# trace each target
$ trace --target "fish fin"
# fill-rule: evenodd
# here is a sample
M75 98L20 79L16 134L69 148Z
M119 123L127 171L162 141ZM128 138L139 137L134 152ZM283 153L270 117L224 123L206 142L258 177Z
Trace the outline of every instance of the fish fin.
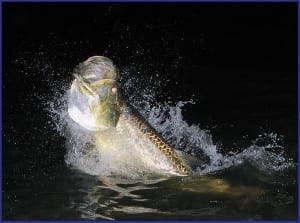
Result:
M203 161L194 156L191 155L183 151L182 151L175 149L174 150L180 159L192 170L196 170L197 167L199 167L203 165Z

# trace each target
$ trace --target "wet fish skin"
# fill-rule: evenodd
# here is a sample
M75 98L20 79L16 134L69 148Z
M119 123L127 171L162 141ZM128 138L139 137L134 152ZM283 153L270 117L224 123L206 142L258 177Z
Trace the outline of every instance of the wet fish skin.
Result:
M110 128L114 128L122 124L122 128L132 130L148 139L155 147L168 161L173 168L172 174L182 176L186 176L190 174L190 169L186 163L180 158L176 152L143 118L137 111L127 103L125 101L120 93L116 79L118 76L118 70L110 59L102 56L94 56L76 66L73 74L75 78L72 84L70 92L70 97L68 111L71 118L81 126L89 130L99 132L94 136L99 138L103 137L98 133Z

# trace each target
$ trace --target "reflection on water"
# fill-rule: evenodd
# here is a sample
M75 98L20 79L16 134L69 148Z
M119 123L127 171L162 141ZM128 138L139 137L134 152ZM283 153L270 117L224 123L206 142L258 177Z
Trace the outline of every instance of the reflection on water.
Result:
M262 182L262 180L250 180L246 176L238 181L235 178L235 171L245 171L246 169L240 168L238 169L232 169L223 174L193 177L180 177L153 179L133 180L116 177L94 177L94 186L83 189L84 195L81 202L72 200L71 204L77 211L81 213L81 218L93 220L98 219L125 219L129 220L146 219L150 219L154 220L161 219L248 219L276 219L284 217L288 219L294 218L289 214L294 211L288 208L296 201L291 191L284 194L279 193L274 197L278 190L284 190L283 186L271 181L267 184ZM283 208L280 212L277 211L278 207ZM293 190L297 190L295 184Z
M85 197L85 207L81 206L78 207L81 212L82 210L82 217L89 219L113 219L114 213L140 214L145 213L159 213L159 210L155 208L145 207L142 205L149 200L149 198L145 198L141 195L135 193L145 190L154 190L158 188L155 184L166 179L147 180L141 181L110 177L100 177L95 186L89 191ZM127 201L125 206L123 203L125 199ZM127 203L129 201L131 203Z

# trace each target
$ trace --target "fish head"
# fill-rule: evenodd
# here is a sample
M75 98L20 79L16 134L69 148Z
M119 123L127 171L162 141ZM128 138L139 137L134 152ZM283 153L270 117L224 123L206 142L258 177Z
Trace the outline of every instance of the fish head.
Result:
M100 56L94 56L79 64L74 70L73 74L75 78L72 84L69 96L68 105L68 111L69 115L72 119L83 127L89 130L96 131L105 130L112 127L116 127L118 120L123 108L124 102L119 91L118 85L116 80L118 76L118 71L112 61L106 57Z

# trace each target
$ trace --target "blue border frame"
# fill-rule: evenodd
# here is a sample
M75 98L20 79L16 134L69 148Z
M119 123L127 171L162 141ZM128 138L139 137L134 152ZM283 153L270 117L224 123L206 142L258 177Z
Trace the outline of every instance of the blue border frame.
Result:
M0 15L0 20L1 38L0 36L1 41L0 46L1 50L0 55L0 84L1 88L0 93L0 126L1 124L0 133L0 143L1 141L0 150L0 159L1 163L0 168L0 176L1 180L0 189L1 192L0 197L0 208L1 208L0 212L0 216L1 220L0 220L1 222L3 214L2 201L2 182L3 184L2 177L2 144L3 146L2 139L3 132L2 129L3 129L2 126L2 89L3 91L2 84L3 71L2 66L2 32L2 14L3 16L2 9L2 0L1 2L0 11L1 17Z
M299 31L300 11L300 5L299 1L297 1L298 3L298 25L297 23L298 29L298 37L297 35L298 43L298 64L297 68L298 74L297 84L298 88L297 96L298 106L298 112L297 110L298 116L298 130L297 128L298 134L298 145L297 143L298 149L298 160L297 173L298 193L298 201L297 199L298 205L298 221L300 218L299 209L300 211L299 204L299 195L300 191L299 182L299 162L300 158L299 143L300 134L299 131L300 127L299 114L299 107L300 109L299 102L299 98L300 92L299 88L300 84L299 77L299 66L300 60L299 56L300 50L299 41L299 37L300 31Z
M300 215L299 212L300 208L299 207L299 195L300 191L299 182L299 162L300 158L299 145L299 141L300 135L299 131L300 127L299 114L299 107L300 109L299 102L299 98L300 92L299 88L300 84L299 77L300 76L299 73L300 73L299 70L300 59L299 54L300 53L299 38L300 31L299 31L300 11L300 5L299 1L297 1L298 3L298 25L297 23L298 29L298 37L297 35L298 43L298 65L297 69L298 73L298 90L297 94L298 108L298 130L297 128L298 132L298 160L297 173L298 193L298 220L300 219Z
M264 2L268 3L277 2L297 2L299 3L299 0L85 0L37 0L0 0L2 2L23 2L27 3L32 2L43 3L50 2L60 2L73 3L80 2L84 3L93 2L104 2L108 3L115 2L123 3L130 2L137 2L135 3L141 2L139 3L148 2L148 3L163 2L169 3L176 2L188 3L197 2L201 2L214 3L214 2L218 3L222 3L222 2L226 3L230 2L243 3L259 2L264 3ZM299 9L299 4L298 6Z
M2 49L3 44L2 37L3 32L2 27L2 3L6 2L25 3L47 3L72 3L81 2L85 3L98 2L106 3L117 2L121 3L130 2L142 2L155 3L163 2L167 3L176 2L189 3L196 2L219 3L225 3L230 2L241 3L262 2L260 3L285 2L298 2L298 65L298 93L297 97L298 105L298 164L300 159L299 144L300 133L299 131L300 127L299 112L300 107L299 104L299 98L300 92L299 87L300 83L299 74L299 68L300 60L299 55L300 51L299 42L299 35L300 7L299 0L209 0L160 0L85 0L87 1L81 0L26 0L0 0L0 16L1 42L0 49L1 47L0 58L0 82L1 86L0 95L0 121L1 125L0 132L1 133L0 138L1 145L0 146L0 158L1 162L0 169L0 176L1 180L0 189L1 193L0 194L0 221L3 222L46 222L44 221L23 221L15 220L17 221L2 220L3 213L2 202L2 145L3 147L2 138L3 134L2 119L2 97L3 93L2 82L2 77L3 72L2 65L2 60L3 56ZM273 222L298 222L300 219L299 196L300 190L299 183L299 164L297 177L298 187L298 201L297 199L298 207L298 221L246 221L249 222L266 222L264 223ZM233 220L215 221L202 221L167 221L170 222L176 222L180 223L193 222L220 222L224 223L235 222L246 222L244 221ZM68 221L77 223L82 222L91 222L86 220L81 221ZM140 222L146 223L151 222L162 222L160 221L137 221ZM49 222L53 222L62 223L66 221L46 221ZM117 222L135 222L133 221L114 221Z

